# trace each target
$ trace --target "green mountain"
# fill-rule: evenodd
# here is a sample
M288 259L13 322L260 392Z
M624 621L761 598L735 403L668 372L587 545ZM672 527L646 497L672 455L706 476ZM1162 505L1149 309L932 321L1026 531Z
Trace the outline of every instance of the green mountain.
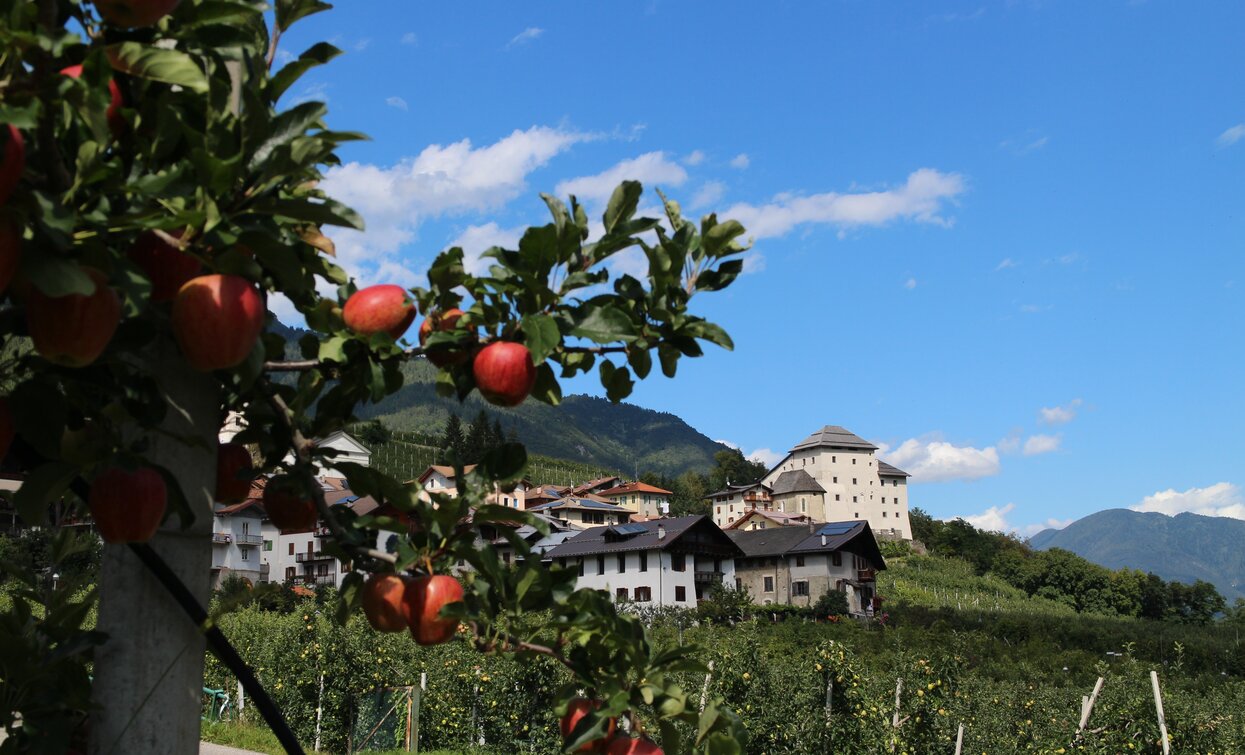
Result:
M450 413L455 412L468 424L481 409L500 421L507 434L513 430L531 453L619 470L627 475L651 471L673 476L691 470L707 473L714 465L713 455L727 447L710 439L673 414L655 411L625 403L613 404L604 399L581 395L567 396L557 408L531 400L512 410L494 407L473 394L463 403L437 396L433 382L437 369L423 360L415 360L404 367L407 385L380 403L361 408L361 419L379 419L395 430L439 435Z
M1245 595L1245 520L1183 513L1173 517L1153 512L1137 512L1125 509L1109 509L1085 517L1060 530L1046 529L1028 540L1031 547L1042 550L1053 548L1065 549L1108 568L1131 568L1153 573L1165 579L1190 583L1199 579L1212 583L1231 605L1234 599Z

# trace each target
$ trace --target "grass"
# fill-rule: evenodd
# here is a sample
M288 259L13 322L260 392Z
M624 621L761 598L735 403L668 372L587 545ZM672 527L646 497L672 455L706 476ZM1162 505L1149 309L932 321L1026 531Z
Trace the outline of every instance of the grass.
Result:
M266 726L245 722L205 722L201 723L201 740L212 743L270 755L285 755L285 750L279 743L277 738ZM488 751L470 749L472 750L445 750L425 751L420 755L474 755ZM369 755L407 755L407 750L367 751ZM330 755L308 749L308 755Z

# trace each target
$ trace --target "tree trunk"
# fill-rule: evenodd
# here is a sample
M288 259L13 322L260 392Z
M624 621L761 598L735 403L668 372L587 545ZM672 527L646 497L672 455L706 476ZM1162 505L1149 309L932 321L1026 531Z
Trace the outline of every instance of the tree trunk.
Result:
M198 751L205 637L126 545L105 545L101 568L98 626L109 638L96 652L93 697L96 707L91 720L91 753L194 753ZM190 370L168 341L164 352L152 362L153 374L163 388L169 411L161 427L173 436L200 438L204 447L189 446L164 435L151 435L151 460L169 470L178 481L196 519L187 531L181 530L179 517L172 515L150 544L204 606L210 594L212 503L215 480L216 431L219 424L219 400L215 380Z

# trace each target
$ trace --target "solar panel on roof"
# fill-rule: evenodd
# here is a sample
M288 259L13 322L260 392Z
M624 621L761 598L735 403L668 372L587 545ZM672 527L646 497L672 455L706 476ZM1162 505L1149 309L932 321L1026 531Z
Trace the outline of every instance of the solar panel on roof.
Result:
M822 526L818 531L818 535L836 536L845 534L853 529L856 525L852 523L833 523Z
M616 533L622 535L634 535L641 534L647 531L645 525L637 523L627 523L629 524L616 525L610 528Z
M337 502L340 504L347 504L352 503L359 500L360 496L355 495L351 495L343 498Z

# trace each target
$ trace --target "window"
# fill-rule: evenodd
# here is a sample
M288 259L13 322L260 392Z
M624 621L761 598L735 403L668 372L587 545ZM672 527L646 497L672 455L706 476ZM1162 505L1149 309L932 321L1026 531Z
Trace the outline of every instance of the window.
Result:
M242 534L249 534L249 522L242 522Z
M858 478L852 478L852 483L853 485L857 485L858 484L857 479Z
M801 497L801 511L802 513L807 511L806 502L805 498Z
M795 556L795 566L804 566L804 556Z
M720 505L716 507L716 513L720 515L722 512L722 508Z
M841 494L835 494L835 499L836 501L840 501L841 499Z
M685 554L677 553L672 555L671 559L672 565L672 570L676 572L682 572L686 570Z
M833 552L831 555L831 561L833 566L842 566L842 556L840 552Z
M616 600L619 602L623 602L628 600L628 592L627 588L617 588L616 593Z
M881 499L882 504L886 503L886 498L884 495Z
M837 461L837 456L832 455L832 463L836 463Z
M249 549L247 548L240 549L241 553L241 560L249 560Z
M833 479L833 483L837 484L838 483L838 479L837 476L834 476Z
M597 555L597 574L602 576L605 572L605 559L604 555Z
M883 511L882 514L883 518L886 518L888 515L886 511Z
M263 541L263 550L266 552L271 552L273 549L273 541L267 539Z
M854 514L853 518L856 519L860 519L860 517L859 512L854 512Z
M686 588L683 586L675 586L675 602L686 602Z
M853 457L852 459L852 463L854 466L857 462L857 459Z
M763 589L764 592L771 593L774 591L774 578L771 576L767 576L763 578L764 584Z
M295 577L296 573L296 568L291 566L286 568L285 577L286 581L291 580Z
M647 552L642 552L638 553L639 559L639 571L646 572L648 568L647 561Z
M854 495L853 497L852 495L852 501L853 503L857 503L858 501L858 497ZM857 519L859 515L857 513Z
M511 553L508 551L504 551L502 555L504 563L509 566L511 562Z
M792 583L791 590L792 597L807 597L809 593L808 581L796 581Z
M343 574L347 573L351 571L351 569L348 562L341 562L341 566L340 570Z
M625 573L626 569L626 554L619 554L617 557L617 569L618 573Z
M578 576L583 577L585 573L584 558L580 557L577 564L578 570Z
M645 586L640 586L635 588L634 598L636 602L649 602L652 600L651 587Z

